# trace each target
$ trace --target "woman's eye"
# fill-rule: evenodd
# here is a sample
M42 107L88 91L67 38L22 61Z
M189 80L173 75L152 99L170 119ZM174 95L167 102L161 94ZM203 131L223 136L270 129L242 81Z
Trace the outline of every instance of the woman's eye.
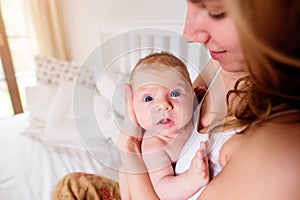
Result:
M150 96L146 96L144 99L145 102L149 102L153 100L154 99Z
M177 97L181 95L182 94L178 91L173 91L172 93L171 91L170 97Z
M208 14L212 19L216 19L216 20L225 18L226 17L226 13L224 11L223 13L215 14L208 13Z

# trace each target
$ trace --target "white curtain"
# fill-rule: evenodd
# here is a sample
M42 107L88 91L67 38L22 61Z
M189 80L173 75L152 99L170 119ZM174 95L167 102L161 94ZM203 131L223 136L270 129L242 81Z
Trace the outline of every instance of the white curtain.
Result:
M33 20L39 46L42 54L64 60L70 60L67 49L66 44L63 26L63 22L60 10L59 0L27 0L29 10L32 15Z

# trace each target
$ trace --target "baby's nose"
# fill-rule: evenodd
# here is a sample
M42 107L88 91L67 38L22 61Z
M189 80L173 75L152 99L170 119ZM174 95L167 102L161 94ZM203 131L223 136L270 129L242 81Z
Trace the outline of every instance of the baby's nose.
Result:
M173 105L168 101L167 100L163 100L157 103L157 110L160 111L169 111L173 109Z

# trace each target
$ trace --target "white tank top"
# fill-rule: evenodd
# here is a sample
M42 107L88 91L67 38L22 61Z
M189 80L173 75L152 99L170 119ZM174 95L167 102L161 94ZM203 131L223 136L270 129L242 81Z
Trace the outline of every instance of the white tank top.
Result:
M209 140L210 144L208 155L210 163L209 162L210 174L211 178L215 177L222 169L219 158L220 152L223 145L223 144L235 134L238 132L234 130L227 131L225 132L215 133L211 134L210 139L208 135L209 134L202 134L198 132L196 128L195 128L192 135L191 136L183 148L175 167L175 173L176 175L181 174L188 170L190 166L191 162L200 146L200 142L203 141ZM190 198L189 197L190 200L197 199L204 188L203 186L197 193Z
M179 158L176 164L175 169L175 174L181 174L188 170L190 166L191 162L194 157L196 152L199 148L201 141L209 140L210 146L208 151L209 155L208 155L210 163L210 173L211 177L215 177L222 169L219 159L220 150L225 142L237 132L233 130L218 133L214 133L210 135L206 134L199 133L197 130L197 126L195 125L192 135L186 143L182 150ZM197 107L194 114L194 124L198 124L198 120L200 111L202 105L202 101ZM199 191L190 198L188 199L197 199L202 191L206 187L202 187ZM208 89L208 91L215 81L221 70L220 68L213 79Z

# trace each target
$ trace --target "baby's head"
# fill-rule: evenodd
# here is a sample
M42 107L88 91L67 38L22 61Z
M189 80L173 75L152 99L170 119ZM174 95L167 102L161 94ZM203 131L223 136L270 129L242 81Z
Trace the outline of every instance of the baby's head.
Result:
M136 65L131 74L130 81L133 91L133 105L138 123L148 132L157 133L161 130L164 129L175 131L180 129L187 125L192 120L193 111L194 97L195 97L191 81L186 65L179 59L171 54L163 52L164 53L157 53L151 54L140 60Z
M144 71L150 71L155 72L160 74L164 73L168 74L168 71L178 72L178 74L184 77L189 83L192 87L192 81L191 81L189 73L186 66L180 59L173 55L167 52L162 52L158 53L153 53L139 60L135 66L131 73L130 79L130 83L133 87L133 89L137 87L137 83L136 76L137 72Z

